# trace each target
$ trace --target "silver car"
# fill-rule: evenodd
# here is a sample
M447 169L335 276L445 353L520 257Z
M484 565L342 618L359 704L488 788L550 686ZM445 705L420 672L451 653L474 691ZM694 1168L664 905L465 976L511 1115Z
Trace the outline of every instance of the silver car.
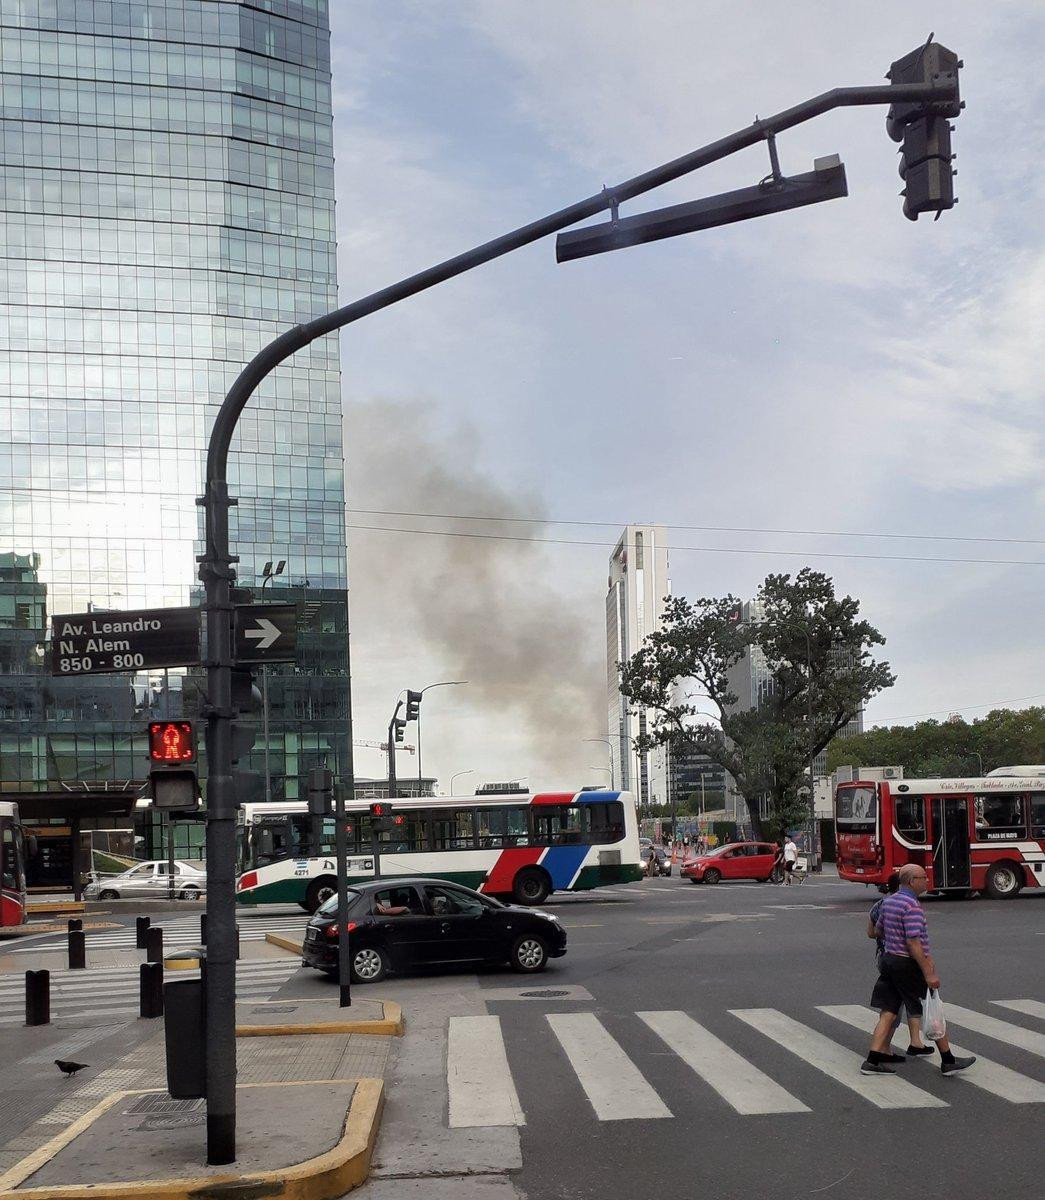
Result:
M162 898L172 893L180 899L191 900L200 898L206 891L206 872L189 862L176 860L173 865L174 869L173 889L171 889L168 863L165 859L141 862L121 874L89 883L83 892L85 899L110 900L145 897Z

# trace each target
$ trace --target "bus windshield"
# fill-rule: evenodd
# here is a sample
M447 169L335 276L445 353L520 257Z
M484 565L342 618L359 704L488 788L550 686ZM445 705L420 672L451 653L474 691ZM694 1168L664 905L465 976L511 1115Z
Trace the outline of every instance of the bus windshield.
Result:
M877 805L877 793L875 784L841 787L837 788L835 811L836 821L840 832L859 833L873 833L876 827Z

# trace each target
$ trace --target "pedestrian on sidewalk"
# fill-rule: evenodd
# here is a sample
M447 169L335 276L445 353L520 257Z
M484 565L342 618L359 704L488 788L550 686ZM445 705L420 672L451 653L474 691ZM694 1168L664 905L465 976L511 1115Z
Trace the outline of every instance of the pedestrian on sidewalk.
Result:
M895 1073L888 1047L892 1031L903 1007L911 1017L922 1017L922 998L928 989L940 989L940 977L931 955L925 915L918 899L928 888L927 875L923 868L914 864L905 864L898 873L898 889L894 894L884 897L876 924L884 943L879 976L871 1002L882 1004L882 1011L872 1037L867 1059L861 1064L861 1073L867 1075ZM946 1035L935 1041L941 1056L941 1070L945 1076L965 1070L975 1062L975 1056L955 1058Z
M868 915L867 936L876 941L876 965L879 971L879 978L872 993L871 1006L881 1015L892 1001L892 987L881 980L881 962L885 947L884 934L879 931L878 924L885 896L880 896L872 906ZM933 1048L925 1046L922 1037L920 1019L908 1012L907 1019L911 1041L904 1056L891 1051L891 1042L899 1023L899 1013L894 1022L886 1045L888 1052L883 1054L882 1061L889 1063L904 1062L906 1058L933 1054ZM887 895L894 895L899 887L899 876L895 871L889 878L885 886Z

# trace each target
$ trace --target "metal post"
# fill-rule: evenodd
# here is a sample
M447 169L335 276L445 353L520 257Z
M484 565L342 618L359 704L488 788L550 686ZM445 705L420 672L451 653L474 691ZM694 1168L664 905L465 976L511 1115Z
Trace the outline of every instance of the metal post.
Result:
M337 894L338 960L339 1007L351 1006L351 959L348 941L347 860L346 809L343 787L336 787L334 800L335 818L335 839Z
M262 682L264 761L265 789L265 801L270 803L272 799L271 788L270 755L269 742L269 720L268 677L267 665L263 664L261 668Z
M73 894L74 901L78 903L82 900L82 885L81 881L82 867L81 827L79 815L74 815L70 821L72 843L71 848L71 859Z
M235 575L229 548L227 467L229 451L238 420L254 391L278 365L320 337L680 177L840 106L952 100L958 91L956 82L834 89L745 128L543 218L533 222L288 331L261 349L239 374L221 404L209 438L204 493L205 534L199 574L205 588L204 608L207 637L207 836L209 951L206 981L207 1129L208 1164L219 1165L235 1160L235 963L234 958L235 802L231 752L231 689L232 645L230 587ZM351 718L346 733L351 744Z
M201 945L207 945L207 915L205 911L200 917Z
M168 884L167 890L168 900L173 901L175 893L174 850L174 822L169 812L166 818L167 827L166 831Z
M163 963L163 927L150 927L146 935L146 959L148 963Z
M141 1019L153 1019L163 1016L163 962L148 962L140 964L139 973L139 1015Z
M70 969L86 969L86 956L85 935L82 930L70 930L67 936L68 942L68 965Z
M151 924L151 918L147 916L138 916L135 923L136 929L136 947L139 949L145 949L147 944L146 936Z
M36 1026L50 1023L49 1003L50 999L49 984L49 970L26 970L25 977L25 1025Z

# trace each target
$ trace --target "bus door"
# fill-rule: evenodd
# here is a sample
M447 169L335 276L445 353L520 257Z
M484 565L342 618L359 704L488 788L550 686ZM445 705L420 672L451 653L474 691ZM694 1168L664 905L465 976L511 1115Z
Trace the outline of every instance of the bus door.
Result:
M933 880L934 889L969 888L971 880L969 818L969 798L965 796L938 796L930 798Z

